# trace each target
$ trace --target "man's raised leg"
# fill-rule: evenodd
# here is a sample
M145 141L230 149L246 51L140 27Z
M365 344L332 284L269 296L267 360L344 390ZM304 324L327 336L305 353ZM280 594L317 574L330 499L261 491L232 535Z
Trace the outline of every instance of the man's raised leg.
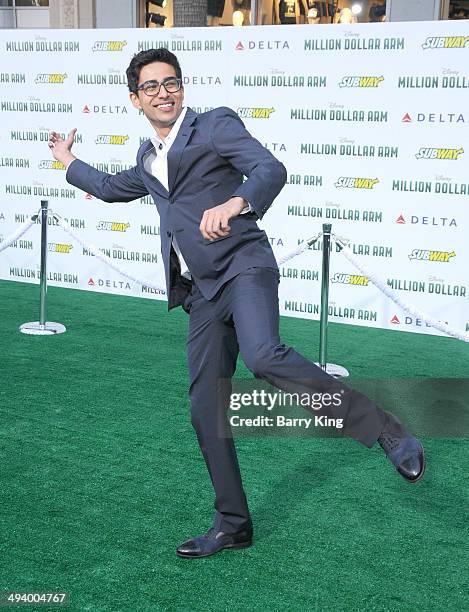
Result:
M350 436L370 448L378 440L389 459L404 478L412 483L419 480L423 474L425 463L423 449L419 441L408 433L402 425L391 413L383 411L367 397L358 391L350 388L327 374L323 370L291 348L281 343L279 335L278 274L275 270L267 268L251 268L236 277L229 286L231 308L241 355L248 368L258 377L288 393L309 394L318 393L341 394L340 405L323 406L319 411L310 410L317 415L342 419L344 436Z

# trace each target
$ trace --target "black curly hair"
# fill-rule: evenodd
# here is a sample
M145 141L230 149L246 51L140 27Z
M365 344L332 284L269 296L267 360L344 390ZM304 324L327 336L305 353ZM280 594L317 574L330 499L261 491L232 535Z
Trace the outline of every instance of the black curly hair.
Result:
M139 52L133 57L126 71L128 86L130 92L137 93L138 83L141 69L148 64L155 62L162 62L170 65L175 69L176 77L182 80L182 71L177 57L171 52L164 48L157 48Z

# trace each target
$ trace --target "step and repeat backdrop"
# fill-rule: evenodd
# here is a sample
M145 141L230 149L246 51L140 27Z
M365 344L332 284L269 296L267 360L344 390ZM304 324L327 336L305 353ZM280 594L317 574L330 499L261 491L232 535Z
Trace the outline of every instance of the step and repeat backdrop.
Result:
M149 197L129 203L106 204L66 183L64 167L52 159L47 144L50 129L66 135L72 127L78 127L74 154L104 172L115 173L133 166L138 146L152 135L151 125L130 103L124 74L132 55L141 50L162 45L177 54L182 65L186 104L201 114L221 104L234 108L254 136L287 166L289 181L262 222L278 259L331 223L333 232L347 239L366 270L377 275L406 302L462 331L469 330L468 266L469 178L469 24L452 22L188 29L1 31L0 104L0 240L7 238L47 199L54 211L65 217L82 240L97 246L130 274L164 288L157 209ZM419 318L411 317L384 296L333 247L331 257L330 317L331 321L436 334ZM51 222L49 229L49 285L165 300L164 292L148 289L114 271ZM319 318L321 242L281 268L280 302L282 314L313 319ZM35 224L23 238L0 254L0 279L38 283L40 226Z

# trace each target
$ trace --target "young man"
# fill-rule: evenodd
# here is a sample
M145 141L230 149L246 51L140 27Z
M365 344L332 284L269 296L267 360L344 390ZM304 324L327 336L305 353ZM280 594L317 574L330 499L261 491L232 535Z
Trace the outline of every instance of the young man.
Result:
M417 482L424 473L425 461L422 445L389 413L383 412L366 397L336 381L315 365L281 342L279 337L278 268L266 234L258 228L256 220L262 218L286 182L286 169L245 128L238 116L230 109L221 107L199 115L183 105L184 95L181 70L177 58L166 49L152 49L135 55L127 71L130 98L135 108L142 109L153 129L153 136L140 146L135 167L114 175L101 172L79 160L71 153L75 128L64 141L55 131L51 133L49 145L55 158L67 165L67 181L107 202L127 202L151 193L160 215L161 247L167 283L168 309L181 305L190 315L187 347L190 379L191 418L215 491L215 518L208 533L185 542L176 550L179 556L196 558L213 554L225 548L241 548L252 544L252 525L227 416L229 392L220 382L232 379L239 352L246 365L256 376L288 392L311 394L344 390L339 406L324 406L314 414L343 419L343 433L371 447L377 440L400 474L410 482ZM220 388L225 389L224 401L220 401Z

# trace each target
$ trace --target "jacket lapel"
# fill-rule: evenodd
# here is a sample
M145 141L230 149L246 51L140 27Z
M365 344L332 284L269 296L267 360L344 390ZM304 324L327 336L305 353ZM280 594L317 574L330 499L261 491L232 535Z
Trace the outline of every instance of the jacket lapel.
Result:
M176 180L182 154L195 128L193 125L198 114L188 107L186 114L180 128L177 136L168 153L168 175L169 193L173 190Z
M143 169L152 179L154 183L154 188L157 193L164 198L168 198L168 192L161 182L153 176L147 167L148 167L148 163L147 159L149 155L154 154L154 147L151 140L147 140L142 146L137 156L137 165Z

